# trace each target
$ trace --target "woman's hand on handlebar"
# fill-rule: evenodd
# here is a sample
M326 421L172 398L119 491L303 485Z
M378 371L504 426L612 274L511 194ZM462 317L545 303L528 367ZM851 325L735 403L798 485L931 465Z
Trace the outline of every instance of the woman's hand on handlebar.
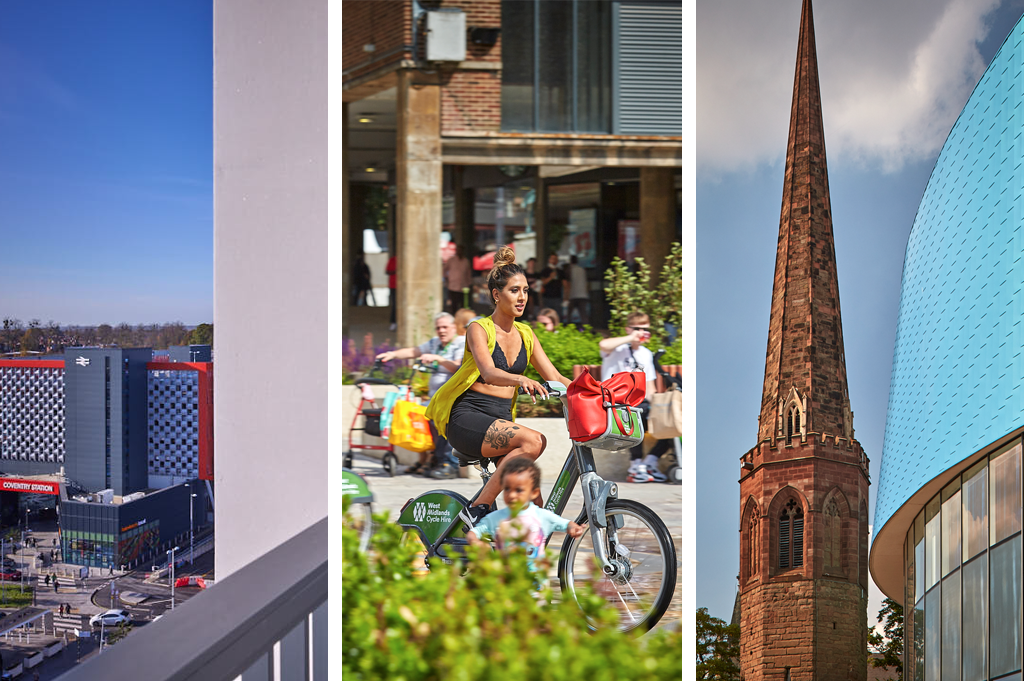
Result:
M548 399L548 393L545 387L540 383L531 379L522 376L521 378L519 390L526 394L530 394L535 404L539 395L541 399Z

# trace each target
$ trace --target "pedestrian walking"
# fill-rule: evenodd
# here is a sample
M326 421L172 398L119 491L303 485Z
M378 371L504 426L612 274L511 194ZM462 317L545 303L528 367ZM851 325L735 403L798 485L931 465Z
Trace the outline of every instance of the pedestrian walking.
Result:
M471 288L473 271L471 264L465 254L465 249L461 244L456 246L456 253L449 258L442 266L443 276L447 283L447 304L450 308L449 312L454 315L457 311L463 307L464 295L464 289Z
M50 586L51 578L49 574L47 574L45 578L45 584L47 587Z
M389 287L390 319L389 329L393 331L397 329L396 318L397 294L397 261L395 256L391 256L387 262L385 271L388 276Z
M54 591L55 593L59 593L59 589L58 580L55 578L53 581L53 585Z
M111 562L109 565L108 575L113 575L113 566Z

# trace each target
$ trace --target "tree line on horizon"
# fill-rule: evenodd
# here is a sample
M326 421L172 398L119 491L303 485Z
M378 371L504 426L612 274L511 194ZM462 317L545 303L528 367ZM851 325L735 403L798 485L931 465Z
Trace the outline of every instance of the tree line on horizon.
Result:
M117 325L101 324L95 326L79 325L62 326L51 319L44 324L38 319L33 319L25 323L14 317L4 317L0 331L0 355L11 355L58 354L70 347L150 347L154 349L165 349L169 347L196 344L213 344L213 325L204 323L190 329L180 322L131 325L123 322Z

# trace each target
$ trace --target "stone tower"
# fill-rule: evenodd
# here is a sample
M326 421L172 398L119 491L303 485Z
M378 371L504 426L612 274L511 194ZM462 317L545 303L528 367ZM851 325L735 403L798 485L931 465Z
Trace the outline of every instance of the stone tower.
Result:
M741 458L741 510L739 596L741 615L740 663L745 681L865 681L867 633L868 460L854 436L847 384L811 2L803 0L763 388L757 444Z

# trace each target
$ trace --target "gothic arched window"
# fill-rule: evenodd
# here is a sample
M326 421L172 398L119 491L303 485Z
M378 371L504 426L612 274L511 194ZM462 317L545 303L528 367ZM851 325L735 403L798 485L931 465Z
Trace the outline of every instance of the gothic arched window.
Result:
M803 565L803 531L804 519L802 507L792 498L779 515L779 569L786 569L792 567L799 567Z
M794 405L789 410L787 420L787 429L786 434L787 444L790 444L794 435L799 435L801 427L800 421L801 417L799 409Z
M840 571L842 567L841 554L841 516L836 501L833 497L826 505L824 513L824 541L825 567Z
M757 574L759 567L760 544L758 533L758 523L759 521L757 509L753 507L750 512L748 518L748 537L747 554L748 558L747 563L747 579L753 578Z

